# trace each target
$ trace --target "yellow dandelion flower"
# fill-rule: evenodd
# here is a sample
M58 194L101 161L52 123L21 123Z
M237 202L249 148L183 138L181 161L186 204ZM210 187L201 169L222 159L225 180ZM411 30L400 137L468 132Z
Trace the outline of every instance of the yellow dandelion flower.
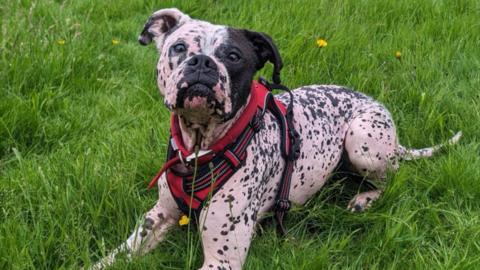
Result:
M185 225L189 224L190 218L189 220L188 216L184 215L180 218L179 223L180 226L185 226Z
M120 42L120 40L116 39L112 39L112 44L114 45L118 45Z
M63 39L59 39L58 41L57 39L57 44L60 45L65 45L66 41Z
M395 58L399 59L400 60L402 55L400 51L396 51L395 54Z
M323 48L327 46L328 44L326 40L324 39L319 38L319 39L316 40L316 43L319 48Z

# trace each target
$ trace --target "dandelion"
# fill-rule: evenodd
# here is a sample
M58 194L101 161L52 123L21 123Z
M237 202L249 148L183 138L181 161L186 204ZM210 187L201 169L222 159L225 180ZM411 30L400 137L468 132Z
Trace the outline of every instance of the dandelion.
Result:
M396 51L395 54L395 58L399 60L400 60L402 55L400 51Z
M66 41L63 39L59 39L58 41L57 39L57 44L63 46L61 45L65 45Z
M319 38L319 39L316 40L316 43L319 48L323 48L327 46L328 44L326 40L324 39Z
M118 45L120 42L120 40L116 39L112 39L112 45Z
M185 215L184 215L180 218L179 223L180 226L185 226L185 225L189 224L190 219Z

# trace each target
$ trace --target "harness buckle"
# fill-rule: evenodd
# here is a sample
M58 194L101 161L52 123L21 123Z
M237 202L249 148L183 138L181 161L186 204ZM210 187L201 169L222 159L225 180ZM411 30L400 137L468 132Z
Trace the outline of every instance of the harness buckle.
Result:
M296 160L299 158L300 154L300 136L298 132L297 132L292 126L289 131L290 140L291 146L289 157L290 160Z
M275 210L278 211L287 212L291 207L291 202L287 199L279 199L276 201Z
M209 154L212 153L212 150L208 149L210 150L199 150L198 153L195 153L195 152L186 157L185 160L188 164L189 163L193 160L197 158L199 158Z

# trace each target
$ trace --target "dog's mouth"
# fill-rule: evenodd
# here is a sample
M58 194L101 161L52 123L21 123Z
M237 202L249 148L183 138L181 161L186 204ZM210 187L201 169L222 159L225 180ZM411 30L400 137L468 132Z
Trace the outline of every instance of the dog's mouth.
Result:
M193 84L193 85L186 87L180 89L177 96L177 108L182 109L214 109L215 105L215 96L213 90L204 84L198 83Z
M195 83L193 85L179 89L177 96L177 105L174 109L175 113L182 116L187 121L193 125L204 125L214 119L218 119L216 121L223 119L223 105L215 98L215 94L213 89L201 83Z

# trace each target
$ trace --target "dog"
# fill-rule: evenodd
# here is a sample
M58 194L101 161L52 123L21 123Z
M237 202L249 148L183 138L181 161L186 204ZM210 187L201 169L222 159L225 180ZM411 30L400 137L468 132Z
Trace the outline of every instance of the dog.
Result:
M218 25L191 18L176 8L157 10L148 20L139 37L139 42L144 45L154 42L159 54L157 66L157 83L165 105L178 121L180 138L186 149L197 152L206 151L232 128L241 116L251 96L251 86L255 73L268 62L273 64L274 81L279 81L282 59L272 39L264 33ZM295 204L302 205L320 189L341 164L346 164L349 170L360 175L372 183L375 188L355 195L348 204L347 208L354 213L364 211L380 196L387 182L387 173L398 169L400 160L428 157L446 144L420 149L407 149L399 144L394 123L388 110L372 98L344 87L332 85L310 85L293 90L293 126L299 135L299 154L293 165L288 199ZM262 128L256 132L246 150L246 158L241 167L218 190L199 213L198 220L204 255L204 262L200 269L241 269L245 261L254 233L255 226L274 206L286 161L281 152L280 124L269 110L263 116ZM158 180L159 200L152 209L146 213L144 221L125 242L96 264L92 269L101 269L113 263L118 253L125 252L128 257L144 254L151 250L162 240L169 229L177 223L182 214L166 180L166 173L160 173ZM285 94L275 96L282 104L289 104L291 97ZM447 145L457 143L461 136L461 131L449 140Z

